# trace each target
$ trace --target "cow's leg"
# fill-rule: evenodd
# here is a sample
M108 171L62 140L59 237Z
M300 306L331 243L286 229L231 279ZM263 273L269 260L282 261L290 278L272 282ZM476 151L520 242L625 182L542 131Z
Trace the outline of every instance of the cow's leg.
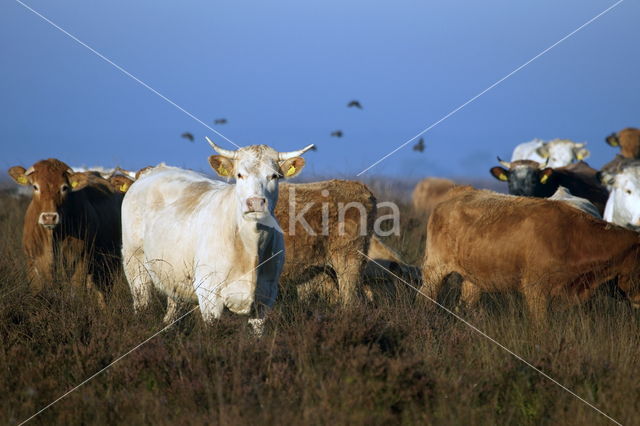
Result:
M167 295L167 308L166 313L163 319L163 322L168 325L171 324L177 320L181 305L180 302L173 297Z
M422 275L423 281L416 297L416 301L427 309L432 310L436 305L432 302L436 302L445 280L449 272L442 268L425 261L425 264L422 269Z
M133 299L134 309L137 313L145 309L149 306L151 299L153 284L150 276L144 265L144 254L141 249L132 252L123 247L123 263L125 275L130 287L131 293Z
M53 281L52 256L43 255L29 260L28 276L30 289L33 294L37 294L42 291L46 283L49 283Z
M475 307L479 301L482 293L480 289L476 285L469 281L465 279L462 283L461 287L460 304L465 308L470 309Z
M195 292L197 297L202 317L206 324L211 324L216 320L220 318L224 308L224 301L220 294L219 287L213 284L213 280L209 277L205 278L200 276L195 276L195 283L200 283L196 288Z
M364 257L357 253L353 254L335 251L333 254L331 263L337 277L339 294L343 305L348 305L356 299L358 286L360 281L365 259Z
M526 285L523 290L523 294L530 314L533 321L537 326L543 326L546 322L548 310L548 297L542 292L541 285L533 284Z

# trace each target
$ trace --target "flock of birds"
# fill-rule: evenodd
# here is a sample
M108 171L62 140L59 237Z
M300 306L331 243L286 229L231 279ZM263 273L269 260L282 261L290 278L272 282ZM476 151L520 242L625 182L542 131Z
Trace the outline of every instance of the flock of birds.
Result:
M417 143L413 146L413 150L419 152L424 152L425 146L422 136ZM363 109L362 104L357 100L352 100L346 105L348 109L349 108ZM181 134L182 138L187 140L194 143L195 138L192 132L185 132ZM331 132L330 135L332 137L341 138L345 135L341 129L338 129ZM212 122L216 125L223 125L228 123L228 120L225 118L217 118ZM314 146L313 151L318 149Z

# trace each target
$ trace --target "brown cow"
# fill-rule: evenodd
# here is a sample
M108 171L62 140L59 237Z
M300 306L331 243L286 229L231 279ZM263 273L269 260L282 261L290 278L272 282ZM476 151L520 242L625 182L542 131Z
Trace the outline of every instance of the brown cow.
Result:
M362 183L342 180L331 180L319 182L302 184L281 184L275 215L284 233L285 249L285 263L282 275L283 282L302 279L304 281L317 283L311 287L326 285L327 281L335 288L337 286L340 298L343 303L348 303L353 300L358 292L358 285L365 266L365 258L358 252L367 253L376 215L376 199L369 189ZM332 279L312 279L322 274ZM333 290L324 288L329 292Z
M549 198L562 186L569 190L572 195L586 199L594 204L602 216L609 195L608 190L602 185L597 176L597 171L589 166L586 162L580 161L565 167L549 168L542 164L529 160L518 160L510 162L503 161L498 158L500 164L506 167L494 167L489 171L496 179L508 182L509 193L512 195Z
M617 277L619 287L636 307L640 304L640 236L635 232L604 222L559 201L504 195L468 187L461 187L451 191L448 198L436 207L427 225L426 253L423 265L423 284L421 291L430 298L436 299L446 277L455 272L463 278L462 299L468 305L476 304L482 292L500 292L517 291L522 293L534 320L539 323L545 320L549 301L556 298L577 302L584 302L600 284Z
M429 216L433 209L441 200L445 198L446 193L455 186L455 183L449 179L433 177L429 177L422 180L417 184L412 194L412 201L415 212L423 213L425 216Z
M620 155L625 158L636 159L640 158L640 129L636 128L625 128L617 133L613 133L606 138L606 143L613 147L620 147Z
M25 215L23 234L23 247L28 259L31 285L34 291L40 290L43 285L57 277L57 272L69 276L72 283L79 285L84 284L95 290L93 283L101 285L108 272L119 264L119 249L121 244L120 207L123 196L106 180L91 172L75 172L66 164L56 159L38 161L27 170L20 166L14 166L9 171L10 176L19 184L33 186L33 196ZM97 298L102 302L102 296L98 291Z

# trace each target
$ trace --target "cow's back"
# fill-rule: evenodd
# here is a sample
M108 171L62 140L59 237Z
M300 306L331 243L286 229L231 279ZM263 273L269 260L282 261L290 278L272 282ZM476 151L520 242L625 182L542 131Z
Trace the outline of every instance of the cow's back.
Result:
M532 198L507 196L484 191L476 191L467 189L454 194L435 209L428 223L427 246L427 259L429 266L440 262L452 271L457 272L485 290L498 290L515 289L523 283L538 282L553 286L565 284L592 270L600 270L610 263L628 256L629 250L637 250L638 238L633 233L592 217L561 202Z

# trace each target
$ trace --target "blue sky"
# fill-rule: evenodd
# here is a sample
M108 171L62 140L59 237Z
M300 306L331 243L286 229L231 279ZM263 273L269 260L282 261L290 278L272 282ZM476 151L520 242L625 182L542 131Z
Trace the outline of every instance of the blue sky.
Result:
M613 1L456 1L237 1L61 1L27 0L26 3L238 144L266 143L280 150L292 150L314 142L320 150L307 154L307 175L351 177L609 6ZM0 135L0 166L29 165L42 158L57 157L72 165L119 165L133 169L160 162L206 171L206 157L212 153L203 137L207 135L230 149L223 139L84 48L13 0L0 2ZM487 177L497 154L508 159L515 144L533 139L560 137L589 142L594 167L602 165L616 153L603 142L606 135L627 126L640 126L639 2L627 1L424 135L427 148L421 155L408 146L367 173L412 178L431 175ZM350 99L361 100L363 111L345 108ZM193 144L179 137L186 130L197 136ZM227 117L228 125L213 126L213 118ZM339 140L328 135L341 128L345 136Z

